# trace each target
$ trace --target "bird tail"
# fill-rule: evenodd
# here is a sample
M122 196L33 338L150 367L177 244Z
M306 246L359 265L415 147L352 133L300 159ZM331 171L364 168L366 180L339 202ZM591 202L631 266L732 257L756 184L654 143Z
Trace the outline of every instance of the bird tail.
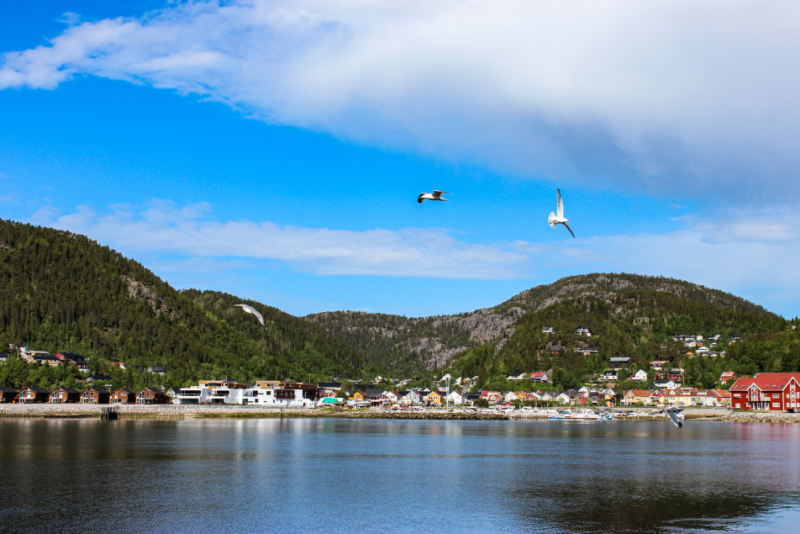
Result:
M554 212L551 212L551 213L548 218L548 222L551 227L551 228L555 229L557 224L555 221L556 216Z

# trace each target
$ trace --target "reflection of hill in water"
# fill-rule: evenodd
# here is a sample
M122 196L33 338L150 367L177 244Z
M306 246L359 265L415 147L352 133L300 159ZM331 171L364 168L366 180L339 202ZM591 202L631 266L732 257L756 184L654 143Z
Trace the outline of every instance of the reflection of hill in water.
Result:
M712 487L693 487L691 482L661 483L655 480L649 483L620 484L619 488L608 488L603 485L581 484L576 487L558 487L558 482L548 483L541 487L522 488L513 503L520 509L516 511L523 523L529 523L532 529L560 532L637 532L725 531L741 529L743 525L782 506L787 506L798 499L779 494L757 493L751 494L738 494ZM681 488L668 488L676 483Z

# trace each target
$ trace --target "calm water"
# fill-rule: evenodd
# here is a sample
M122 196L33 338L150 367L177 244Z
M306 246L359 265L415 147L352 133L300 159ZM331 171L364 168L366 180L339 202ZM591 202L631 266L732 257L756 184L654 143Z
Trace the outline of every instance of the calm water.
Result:
M0 421L0 532L387 532L715 532L719 531L800 532L800 426L688 422L681 431L666 422L628 423L566 423L562 422L338 420L156 421Z

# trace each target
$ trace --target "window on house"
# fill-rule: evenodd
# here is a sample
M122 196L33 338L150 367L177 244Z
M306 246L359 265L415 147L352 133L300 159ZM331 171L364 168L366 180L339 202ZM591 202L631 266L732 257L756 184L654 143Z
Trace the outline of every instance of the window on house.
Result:
M776 407L780 407L780 403L772 403L772 406L778 408Z

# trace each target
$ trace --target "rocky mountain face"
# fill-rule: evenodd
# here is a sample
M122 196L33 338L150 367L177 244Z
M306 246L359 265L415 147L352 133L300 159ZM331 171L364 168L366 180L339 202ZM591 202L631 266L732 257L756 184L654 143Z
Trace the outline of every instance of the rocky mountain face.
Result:
M577 297L590 296L611 303L619 296L639 290L669 293L693 302L735 308L758 314L773 315L763 308L731 294L683 281L668 278L623 274L594 273L564 278L551 284L538 286L523 292L496 306L458 315L421 318L407 318L402 316L356 312L331 312L309 315L305 319L323 326L326 330L366 354L369 361L390 369L402 369L420 365L428 369L445 367L451 357L469 348L490 343L495 344L495 352L501 349L514 332L517 321L527 313L533 313Z

